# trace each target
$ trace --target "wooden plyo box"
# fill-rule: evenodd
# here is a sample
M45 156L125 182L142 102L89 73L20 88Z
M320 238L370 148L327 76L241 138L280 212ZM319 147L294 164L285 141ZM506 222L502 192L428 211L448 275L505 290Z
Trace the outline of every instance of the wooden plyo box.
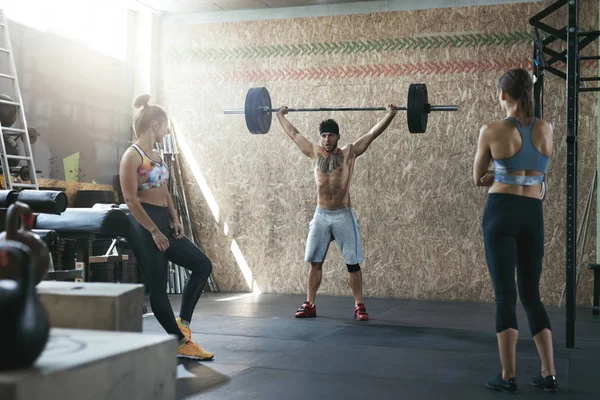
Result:
M144 300L144 284L129 284L78 282L41 281L36 288L40 301L48 313L51 327L59 328L138 332L142 332L142 319Z
M51 328L49 340L44 351L31 368L12 371L0 371L0 400L30 400L34 399L55 400L75 399L80 400L121 399L136 400L165 400L174 399L176 394L177 364L177 341L174 335L151 335L139 333Z

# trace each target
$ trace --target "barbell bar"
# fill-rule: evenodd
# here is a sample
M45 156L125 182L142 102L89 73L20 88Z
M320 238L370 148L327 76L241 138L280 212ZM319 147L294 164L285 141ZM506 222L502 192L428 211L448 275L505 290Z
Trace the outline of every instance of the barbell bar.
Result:
M270 129L272 118L272 113L279 111L279 108L272 108L270 95L268 91L265 87L253 87L247 92L244 109L224 109L223 114L244 114L249 131L254 134L266 134ZM394 107L398 111L407 111L407 120L410 133L425 133L427 125L428 114L435 111L446 112L459 110L457 105L429 105L428 100L427 86L423 83L414 83L409 86L407 106ZM288 108L289 112L346 111L384 111L388 109L384 107L319 107L317 108Z
M288 112L302 112L325 111L386 111L387 107L322 107L320 108L288 108ZM439 106L430 106L430 111L457 111L457 106L449 105L443 105ZM245 114L245 109L224 109L223 114ZM279 109L262 107L262 112L278 112ZM407 111L407 106L395 106L394 110Z

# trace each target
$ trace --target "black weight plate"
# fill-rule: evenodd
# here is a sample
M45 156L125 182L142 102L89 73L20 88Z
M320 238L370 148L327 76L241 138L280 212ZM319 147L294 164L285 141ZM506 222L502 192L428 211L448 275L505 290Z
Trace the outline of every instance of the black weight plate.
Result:
M407 120L410 133L425 133L427 127L428 115L428 95L426 85L423 83L412 83L409 88L407 107Z
M245 118L248 130L253 134L266 134L270 128L272 116L271 112L264 112L265 108L271 109L271 102L269 93L267 89L263 87L257 87L253 88L250 88L247 94L245 104Z
M259 115L257 111L254 107L254 104L256 100L256 93L259 88L250 88L247 93L245 101L245 105L244 109L245 119L247 126L248 130L253 134L257 133L258 127L258 117Z
M270 129L272 118L272 113L269 111L265 112L264 109L271 110L271 102L270 95L268 91L265 87L260 88L258 93L259 107L261 113L258 120L259 122L259 133L266 134Z
M24 181L30 181L31 177L29 172L29 168L28 165L23 165L20 170L20 178Z

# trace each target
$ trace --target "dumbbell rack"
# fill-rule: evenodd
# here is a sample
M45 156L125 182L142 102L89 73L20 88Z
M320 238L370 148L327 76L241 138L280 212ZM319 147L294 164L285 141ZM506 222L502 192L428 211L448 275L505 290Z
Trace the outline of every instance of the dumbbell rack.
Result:
M18 80L15 61L9 34L8 24L4 9L0 9L0 44L0 54L4 52L8 57L9 70L7 74L0 71L0 79L6 79L12 81L13 93L15 101L0 100L0 104L6 104L16 106L17 110L17 119L15 123L16 127L6 127L0 126L1 159L2 167L6 188L10 190L15 189L33 189L38 190L39 188L29 136L21 93ZM13 182L9 165L9 159L14 159L26 162L30 172L31 183L27 183ZM5 136L9 136L16 139L20 138L24 146L25 156L6 154Z

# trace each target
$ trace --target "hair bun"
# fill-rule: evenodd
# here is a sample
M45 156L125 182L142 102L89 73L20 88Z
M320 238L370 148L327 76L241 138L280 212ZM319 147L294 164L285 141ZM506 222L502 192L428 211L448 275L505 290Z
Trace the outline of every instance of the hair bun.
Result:
M151 95L147 94L143 94L143 95L138 96L133 104L134 107L137 108L143 107L147 107L150 99L151 99Z

